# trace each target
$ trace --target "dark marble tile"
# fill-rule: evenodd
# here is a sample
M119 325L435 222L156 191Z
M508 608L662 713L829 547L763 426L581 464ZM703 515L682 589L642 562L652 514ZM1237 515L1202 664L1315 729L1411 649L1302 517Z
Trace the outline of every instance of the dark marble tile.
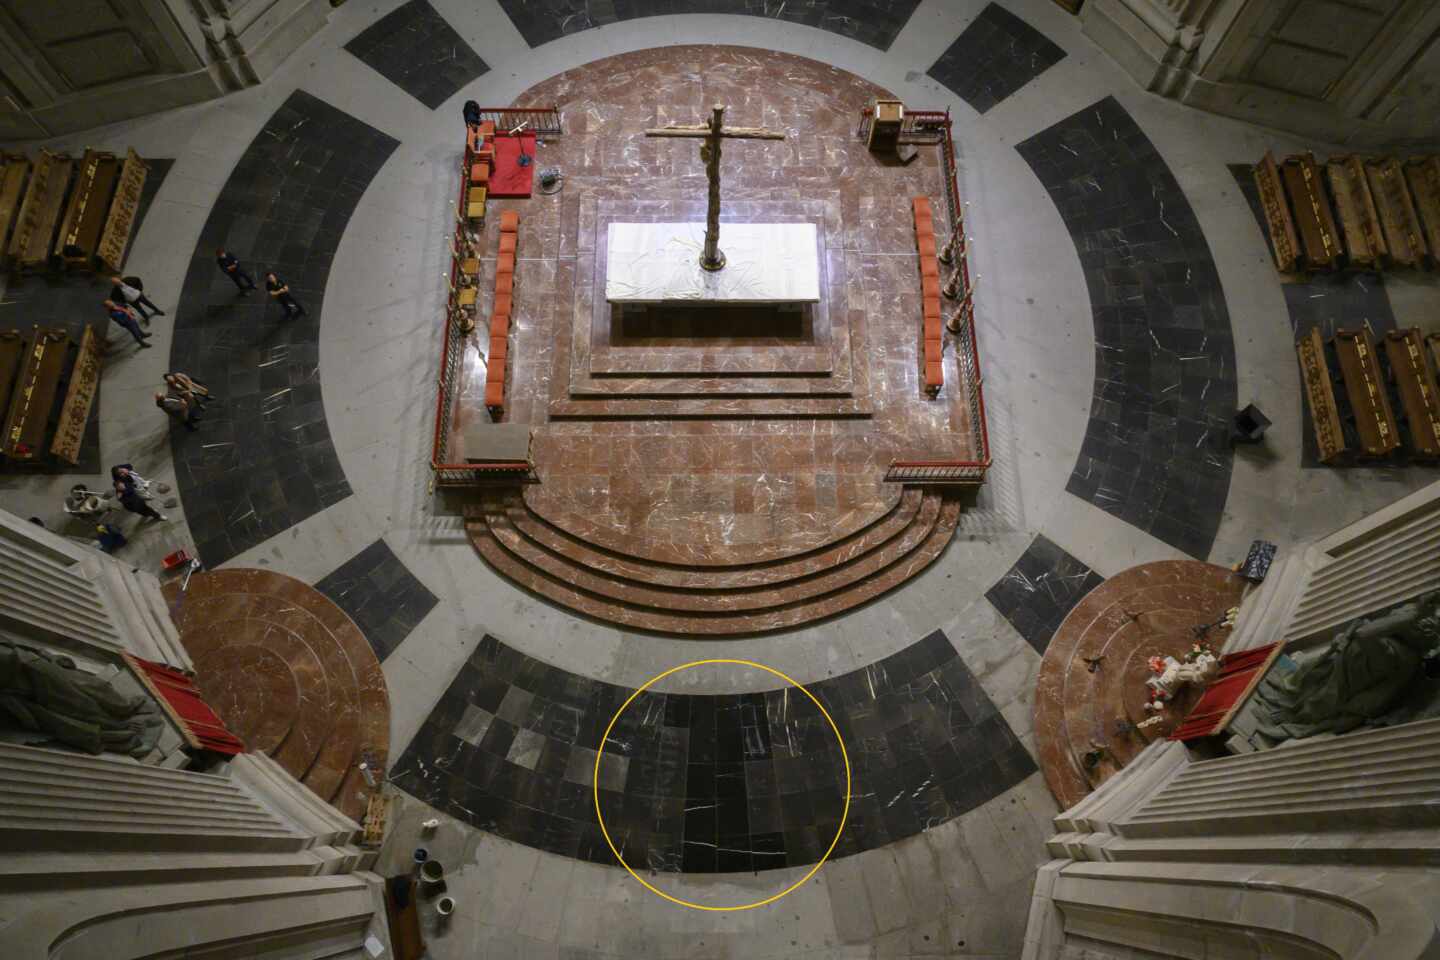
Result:
M426 0L410 0L373 24L345 45L345 49L432 110L453 96L457 91L489 70L487 65Z
M1036 651L1043 655L1054 633L1066 616L1082 597L1103 581L1102 577L1042 535L1037 536L1013 565L985 594L986 598L1017 630Z
M1066 56L1063 50L1026 22L995 3L989 3L930 68L927 73L982 114L1017 91Z
M11 280L4 292L3 305L7 308L0 311L0 330L21 330L28 336L35 325L67 331L77 349L87 324L102 338L101 347L106 356L135 350L131 335L110 322L102 305L112 289L108 276L54 273ZM0 473L33 474L103 473L99 444L99 416L102 384L97 383L77 465L48 458L23 465L0 459ZM145 158L149 166L132 229L131 250L137 240L152 202L175 160L166 158ZM173 312L169 292L150 288L145 293L162 311ZM166 317L156 317L148 330L163 342L168 325ZM66 393L67 380L57 392L53 414L57 415ZM134 270L122 266L122 273L128 277Z
M806 0L762 3L755 0L608 0L598 3L591 0L500 0L500 5L531 47L588 29L646 16L682 14L737 14L767 17L820 28L887 51L918 5L920 0Z
M599 762L600 803L610 835L631 866L669 872L746 872L814 863L834 839L845 804L845 766L834 733L811 701L798 691L777 690L754 694L707 696L647 693L637 698L616 723ZM479 827L537 848L613 865L611 850L597 834L592 790L600 733L631 692L540 663L487 636L460 670L391 773L398 787ZM942 632L938 632L862 670L818 682L808 688L829 710L845 744L852 770L851 814L835 855L845 856L902 839L977 807L1034 773L1035 765Z
M1086 277L1095 330L1096 372L1087 432L1066 490L1192 556L1207 559L1224 511L1232 466L1231 421L1237 407L1235 352L1229 315L1215 263L1191 206L1156 148L1118 102L1108 97L1016 146L1049 193L1074 241Z
M378 539L317 583L315 587L336 603L361 629L381 662L396 648L439 601L405 566L382 539ZM271 494L277 502L283 502L287 495L277 492Z
M242 155L206 219L174 311L170 366L208 384L216 397L196 433L172 427L170 439L179 492L188 513L213 511L208 538L196 537L200 559L215 566L349 496L351 491L332 444L320 395L317 334L333 251L309 251L302 265L286 261L310 222L326 223L342 232L362 192L399 142L303 91L297 91L276 111ZM291 321L264 295L262 277L273 268L286 279L308 315ZM262 288L243 297L217 267L214 250L223 245ZM317 186L326 190L309 200Z

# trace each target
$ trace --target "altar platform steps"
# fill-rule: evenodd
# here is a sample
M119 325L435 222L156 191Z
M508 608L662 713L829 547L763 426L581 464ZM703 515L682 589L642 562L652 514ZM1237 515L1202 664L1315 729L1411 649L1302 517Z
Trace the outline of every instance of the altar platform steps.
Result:
M871 522L812 549L749 564L709 565L659 562L598 546L536 514L518 492L493 491L467 515L467 531L484 560L502 575L539 596L591 618L630 628L668 634L717 636L755 634L797 627L832 616L881 596L916 576L938 558L952 538L962 507L952 492L909 487Z

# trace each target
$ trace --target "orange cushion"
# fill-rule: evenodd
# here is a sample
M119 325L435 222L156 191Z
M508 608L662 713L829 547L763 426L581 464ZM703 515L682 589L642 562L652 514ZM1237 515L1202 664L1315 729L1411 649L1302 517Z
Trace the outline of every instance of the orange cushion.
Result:
M940 275L938 261L933 257L920 257L920 272L922 277L933 277L938 279Z
M493 121L483 121L479 126L480 132L487 137L493 136L495 132L495 125Z
M490 332L492 339L498 337L507 337L510 325L510 313L493 313L490 319Z
M515 260L513 253L506 253L499 256L496 263L496 275L505 274L514 274Z
M513 287L514 273L503 273L496 276L495 291L496 295L511 295L513 292Z
M517 237L514 232L502 232L499 239L498 253L502 255L508 253L513 255L516 251L516 245Z
M492 361L497 359L503 363L507 356L508 352L508 337L504 335L495 335L492 328L492 335L490 341L490 358Z
M505 211L501 214L500 223L500 229L501 233L514 233L518 230L519 216L517 212L513 211Z
M505 379L505 357L497 358L493 356L489 360L487 366L487 385L493 383L503 384Z
M943 366L938 359L934 361L927 361L925 365L925 380L927 388L938 388L942 386L944 381L943 372Z
M941 316L940 299L936 296L924 298L922 306L922 315L927 318L934 317L938 320Z
M935 234L931 233L917 234L917 248L921 257L935 258L937 254Z
M488 164L482 163L473 163L470 169L470 181L477 184L488 182L490 172Z
M927 340L939 340L941 337L942 324L939 316L927 316L924 319L924 338Z
M922 278L922 297L926 299L934 299L938 302L940 295L940 282L938 276L927 276Z
M912 199L912 207L918 217L923 214L928 216L931 212L930 203L928 196L917 196Z
M498 410L503 409L503 381L491 381L487 383L485 391L485 405L492 410Z
M492 306L492 313L508 315L512 312L512 298L510 294L497 294L494 298Z

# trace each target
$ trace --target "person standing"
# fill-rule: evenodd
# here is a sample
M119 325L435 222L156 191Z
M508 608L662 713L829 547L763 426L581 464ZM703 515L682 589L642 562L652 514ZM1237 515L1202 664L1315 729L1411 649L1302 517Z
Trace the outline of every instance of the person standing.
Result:
M112 484L122 484L135 490L149 500L148 488L151 482L137 473L129 462L117 465L111 467Z
M143 292L143 282L137 277L129 277L111 276L112 283L111 300L127 305L138 311L142 322L148 326L149 316L146 312L147 306L153 315L164 316L165 312L148 299Z
M134 338L141 348L148 348L152 345L145 341L151 337L150 333L142 331L136 319L135 312L129 307L108 299L104 301L104 305L111 321L126 329Z
M194 424L199 421L197 406L179 396L155 393L155 405L176 419L181 421L189 431L194 431L198 428Z
M167 517L154 510L149 503L137 490L122 483L118 483L115 488L117 498L122 506L128 511L141 516L166 521Z
M289 286L273 272L266 274L266 288L272 298L284 308L287 318L304 315L306 311L291 294Z
M237 257L229 253L223 247L216 250L217 262L222 272L234 282L240 294L243 295L256 288L252 277L240 268L240 262Z

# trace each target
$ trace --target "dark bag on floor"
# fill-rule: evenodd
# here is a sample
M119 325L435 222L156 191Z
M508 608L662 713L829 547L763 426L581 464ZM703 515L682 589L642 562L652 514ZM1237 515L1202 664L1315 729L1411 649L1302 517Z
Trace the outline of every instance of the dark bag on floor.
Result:
M143 292L143 284L139 278L131 276L132 277L122 277L123 283L136 289Z

